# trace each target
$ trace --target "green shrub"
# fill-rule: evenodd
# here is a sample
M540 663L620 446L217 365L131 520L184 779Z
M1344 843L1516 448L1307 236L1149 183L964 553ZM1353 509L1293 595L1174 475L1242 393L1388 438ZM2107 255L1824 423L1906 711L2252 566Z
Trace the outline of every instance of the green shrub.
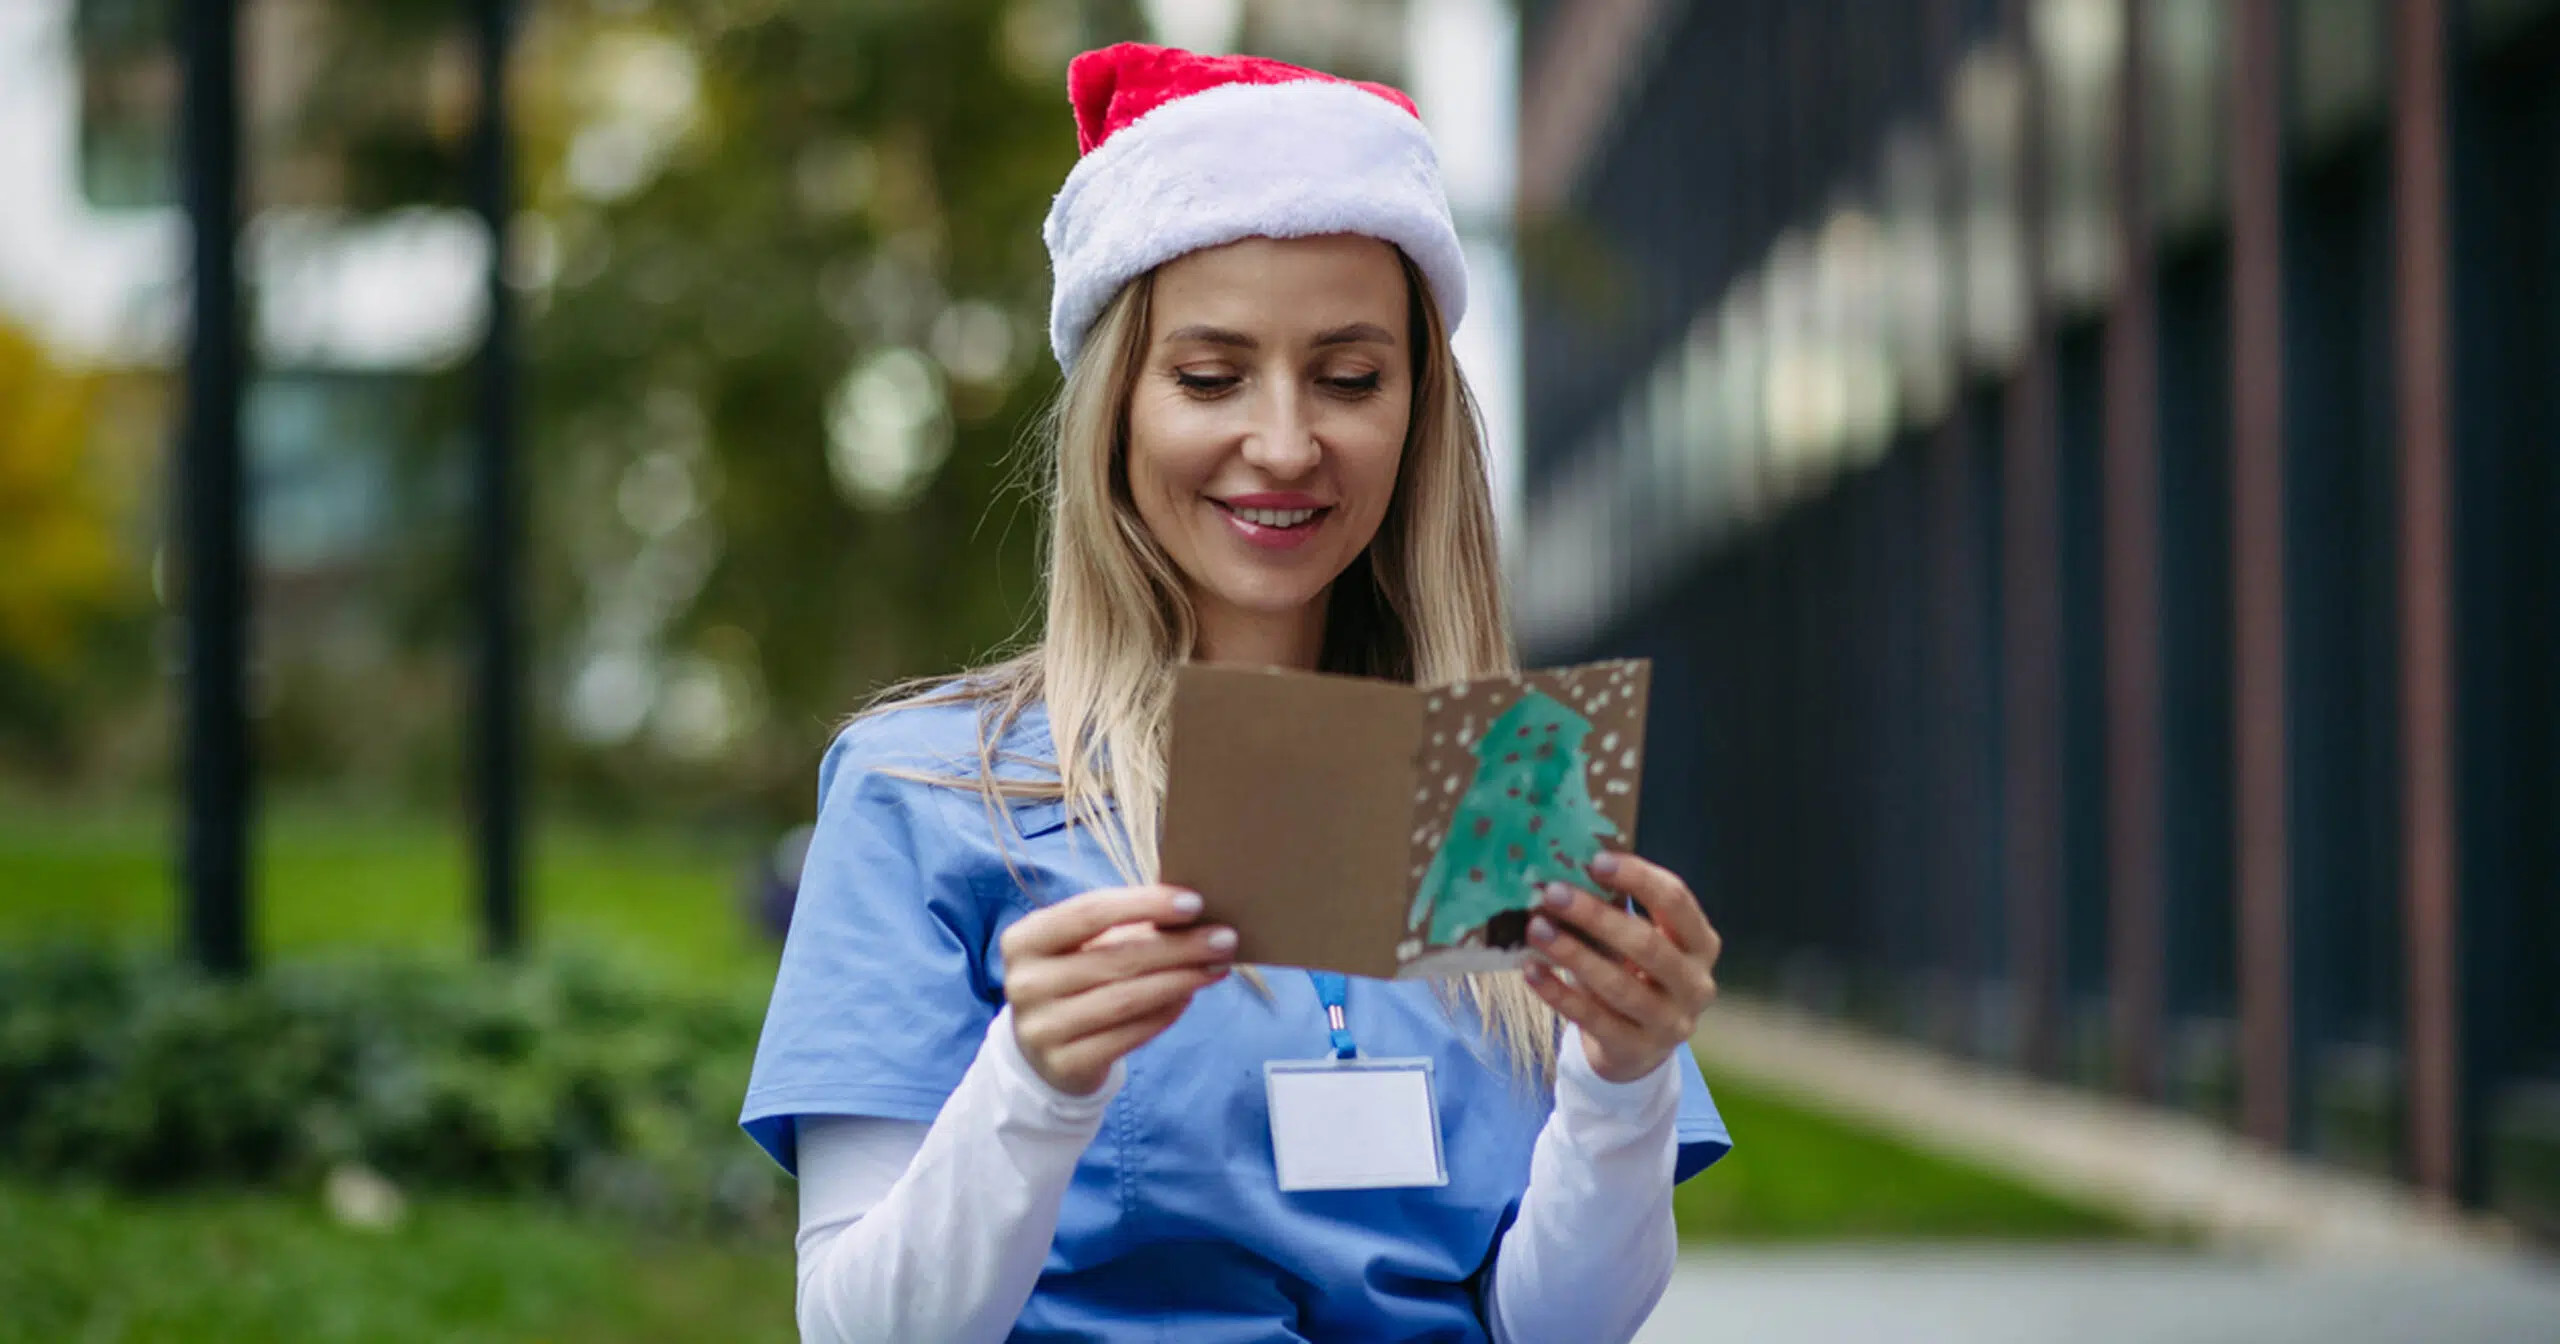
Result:
M338 1162L362 1162L403 1185L446 1190L553 1195L655 1221L763 1222L780 1212L782 1178L737 1132L734 1121L756 1038L758 1004L668 993L584 961L513 966L368 958L281 965L246 981L214 980L166 960L81 948L0 953L0 1166L44 1178L99 1181L130 1190L313 1183Z

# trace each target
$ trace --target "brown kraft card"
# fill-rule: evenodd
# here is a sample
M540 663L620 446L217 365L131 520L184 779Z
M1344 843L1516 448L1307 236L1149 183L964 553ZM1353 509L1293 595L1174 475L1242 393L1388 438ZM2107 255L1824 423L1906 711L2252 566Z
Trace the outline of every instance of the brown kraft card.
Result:
M1210 918L1239 930L1239 961L1388 978L1451 975L1516 966L1525 958L1527 921L1538 889L1551 880L1590 888L1583 866L1602 849L1629 850L1635 841L1650 663L1621 660L1426 687L1356 678L1210 665L1186 665L1177 675L1160 867L1162 880L1201 892Z

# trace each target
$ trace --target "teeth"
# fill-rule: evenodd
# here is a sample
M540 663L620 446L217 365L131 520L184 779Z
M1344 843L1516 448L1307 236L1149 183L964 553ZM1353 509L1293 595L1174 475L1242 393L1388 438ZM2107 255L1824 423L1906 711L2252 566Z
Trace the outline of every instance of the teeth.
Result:
M1298 526L1313 518L1319 510L1313 509L1279 510L1247 508L1234 508L1233 513L1247 521L1265 526L1285 528Z

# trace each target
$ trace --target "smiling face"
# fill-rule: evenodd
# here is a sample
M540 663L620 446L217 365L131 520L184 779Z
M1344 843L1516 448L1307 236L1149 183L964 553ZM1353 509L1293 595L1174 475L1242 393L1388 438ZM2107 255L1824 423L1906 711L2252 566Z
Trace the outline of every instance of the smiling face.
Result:
M1192 253L1160 267L1154 279L1146 337L1128 407L1127 485L1139 516L1184 577L1202 631L1203 657L1219 642L1271 647L1321 640L1327 590L1374 538L1393 496L1413 402L1407 283L1393 247L1365 236L1330 236L1289 240L1251 239Z

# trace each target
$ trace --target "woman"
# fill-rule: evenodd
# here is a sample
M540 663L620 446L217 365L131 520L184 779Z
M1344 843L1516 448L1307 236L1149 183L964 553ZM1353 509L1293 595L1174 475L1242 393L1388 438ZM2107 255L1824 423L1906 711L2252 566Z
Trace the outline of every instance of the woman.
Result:
M1344 1029L1362 1056L1429 1058L1447 1183L1284 1193L1276 1183L1264 1064L1329 1054L1328 1014L1312 976L1289 970L1230 975L1234 932L1200 924L1201 897L1149 882L1162 802L1170 673L1184 657L1437 682L1510 669L1480 433L1447 339L1464 306L1464 267L1428 140L1403 94L1272 63L1125 45L1078 57L1069 78L1083 152L1044 228L1055 271L1051 340L1067 379L1056 416L1047 625L1030 653L857 718L827 754L815 835L745 1108L745 1128L801 1179L799 1322L808 1340L1627 1339L1659 1298L1675 1251L1669 1193L1729 1143L1684 1045L1712 994L1717 938L1677 878L1631 855L1593 864L1593 888L1635 898L1650 919L1558 886L1531 928L1546 963L1445 988L1364 980L1341 996Z

